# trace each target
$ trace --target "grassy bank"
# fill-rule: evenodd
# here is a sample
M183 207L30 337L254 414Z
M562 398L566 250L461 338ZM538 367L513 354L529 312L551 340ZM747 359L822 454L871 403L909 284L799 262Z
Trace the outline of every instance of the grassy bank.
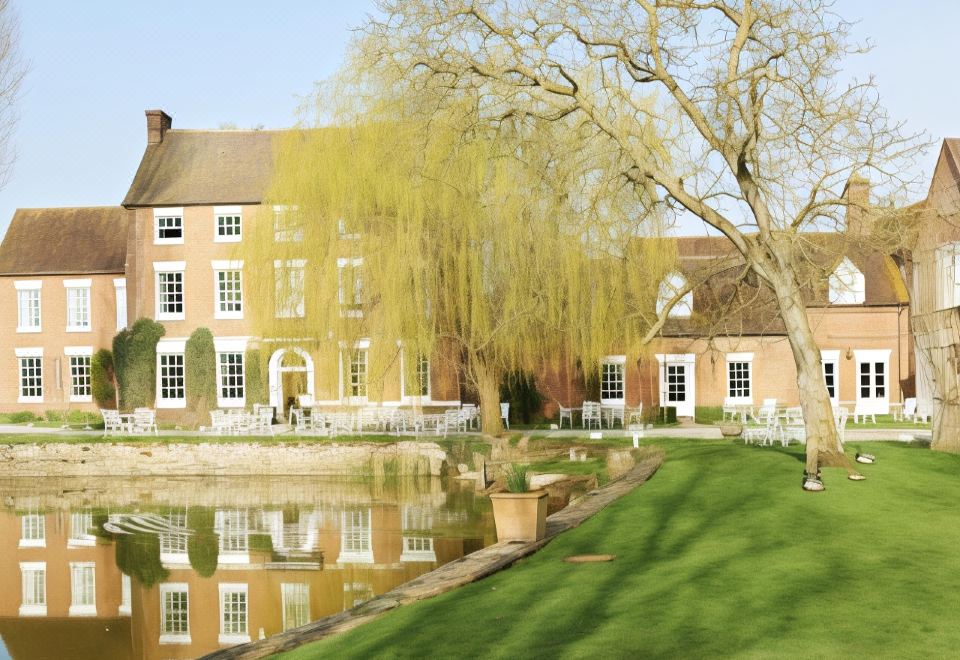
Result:
M764 448L725 442L656 441L669 452L662 470L649 482L521 564L482 581L396 611L355 631L290 653L287 658L344 657L567 657L950 657L960 645L960 628L956 627L957 594L960 590L960 527L956 523L955 503L960 496L960 458L909 445L875 442L862 445L879 459L876 465L864 466L867 482L848 482L840 469L824 470L828 490L820 495L801 492L802 447ZM573 565L561 561L564 556L582 553L613 553L618 558L609 564Z

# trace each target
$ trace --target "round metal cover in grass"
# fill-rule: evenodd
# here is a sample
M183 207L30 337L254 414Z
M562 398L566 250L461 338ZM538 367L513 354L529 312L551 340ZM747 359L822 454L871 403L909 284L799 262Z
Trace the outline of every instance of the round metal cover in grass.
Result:
M566 557L563 561L570 563L580 564L581 563L589 563L608 562L614 560L617 556L608 554L587 554L583 555L579 555Z

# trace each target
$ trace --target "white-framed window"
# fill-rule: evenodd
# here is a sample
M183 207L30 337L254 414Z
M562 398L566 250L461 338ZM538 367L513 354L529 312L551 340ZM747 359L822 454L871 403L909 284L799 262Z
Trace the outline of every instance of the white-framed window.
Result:
M821 350L821 361L825 384L829 397L834 404L838 403L839 395L839 374L840 354L840 350Z
M338 558L338 563L373 563L372 538L372 512L370 508L341 511L341 546Z
M349 398L365 400L368 395L368 348L364 347L356 347L349 352L348 361L348 371L347 394Z
M625 400L625 356L609 356L601 362L600 385L600 397L602 403L613 404L623 404Z
M162 563L169 564L181 564L188 563L188 533L177 531L187 529L187 513L182 510L168 512L165 517L167 524L166 531L159 533L160 557Z
M244 583L221 583L219 587L220 625L219 644L235 644L250 642L248 627L248 585Z
M417 354L414 359L413 383L410 388L411 395L424 398L429 399L431 394L430 387L430 358L422 354Z
M291 206L279 205L273 207L274 227L274 238L275 242L302 242L304 237L302 219L297 206Z
M352 227L348 227L348 223L342 218L338 220L338 237L342 240L359 240L361 236L358 232L351 231Z
M22 548L29 547L45 547L45 516L40 513L29 513L21 515L21 534L18 546Z
M214 213L215 222L214 233L214 242L239 242L242 237L242 212L240 206L214 206Z
M857 365L857 389L856 414L887 414L889 410L889 357L891 352L888 348L877 350L854 350L855 361Z
M311 621L310 613L309 584L303 583L281 583L282 611L282 625L284 631L304 625Z
M337 261L338 269L338 298L341 309L341 315L349 317L362 317L363 313L362 308L364 301L363 274L363 258L348 259L342 258Z
M935 293L936 297L936 309L946 309L960 305L960 242L945 244L935 251L936 269ZM915 280L918 276L919 270L915 268L914 273Z
M159 588L160 600L161 622L159 644L191 644L189 620L189 588L187 583L162 583Z
M865 279L863 273L845 256L832 274L828 277L829 293L829 304L863 304L865 297Z
M19 386L18 403L43 403L43 348L19 348L14 350L18 360L19 378Z
M667 275L661 283L659 289L656 310L658 315L662 313L669 302L675 298L687 285L687 279L680 273L674 272ZM685 318L692 316L693 302L693 292L688 290L673 306L668 313L668 317Z
M29 280L14 282L17 293L18 307L18 316L17 333L28 333L41 332L41 297L42 281L38 280Z
M240 352L218 352L217 356L219 379L218 405L222 407L243 407L245 403L244 353Z
M91 279L77 279L75 280L64 280L63 284L66 288L67 306L67 332L89 332L91 328Z
M274 264L275 268L275 318L303 318L305 313L305 260L292 260L284 261L276 260Z
M183 320L185 316L185 300L184 296L185 272L185 261L173 261L169 262L154 262L156 298L156 320Z
M45 616L47 612L46 587L46 562L20 562L21 580L21 604L19 610L19 616Z
M214 316L218 319L243 319L242 273L243 261L213 261L212 265L214 272L215 294L215 305Z
M158 245L169 244L184 244L183 207L178 208L154 208L154 244Z
M116 310L116 328L118 331L127 327L127 291L125 278L115 278L113 282L115 290Z
M185 366L184 357L185 341L175 341L165 342L161 341L157 347L157 408L185 408Z
M132 611L132 599L131 595L132 591L131 586L131 579L129 575L123 574L121 576L121 601L118 607L118 616L130 616Z
M729 404L752 404L752 369L753 353L727 353L726 358L727 395L725 402Z
M70 562L71 588L71 604L68 611L69 616L96 616L95 562Z
M402 541L401 562L436 562L436 557L434 549L433 539L428 537L412 536L403 536Z
M68 540L68 548L90 547L95 545L96 539L95 535L91 533L93 526L93 515L91 511L78 511L70 513L70 534Z
M65 347L64 352L69 363L70 383L70 393L69 398L71 402L92 402L91 371L92 347Z
M215 530L219 537L219 564L242 564L249 563L249 536L250 532L248 514L246 510L216 510L215 515Z

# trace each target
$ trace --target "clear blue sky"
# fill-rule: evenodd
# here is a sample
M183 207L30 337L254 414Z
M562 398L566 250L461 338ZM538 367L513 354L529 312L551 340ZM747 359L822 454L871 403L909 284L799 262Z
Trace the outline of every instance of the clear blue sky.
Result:
M19 156L8 184L0 193L0 231L4 230L16 207L118 204L122 200L145 146L145 109L159 107L172 114L175 128L215 128L226 122L242 127L282 127L293 123L299 98L310 93L313 83L331 74L342 59L351 32L373 8L369 0L330 1L282 0L271 3L215 0L166 2L14 0L22 22L22 53L32 66L26 81L15 140ZM927 131L933 139L960 134L960 86L949 82L960 10L957 0L925 0L913 3L896 0L837 0L837 10L849 18L860 18L856 36L873 40L875 51L850 62L849 72L861 77L875 73L883 99L893 117L906 120L910 129ZM935 158L935 147L922 163L922 172L928 177Z

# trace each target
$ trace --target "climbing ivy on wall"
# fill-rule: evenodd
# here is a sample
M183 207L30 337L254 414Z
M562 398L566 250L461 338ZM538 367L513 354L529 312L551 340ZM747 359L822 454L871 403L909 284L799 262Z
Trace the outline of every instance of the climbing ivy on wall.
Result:
M124 409L153 406L155 400L156 378L156 345L165 333L164 327L152 319L140 318L129 328L123 330L113 338L113 361L116 379L119 389L119 406Z
M92 395L99 408L112 408L116 406L116 390L114 384L114 373L113 354L109 349L101 349L93 355L91 362L91 383Z
M186 342L184 355L186 402L195 424L203 424L209 421L209 411L217 405L217 374L216 353L213 335L209 329L203 327L195 329Z

